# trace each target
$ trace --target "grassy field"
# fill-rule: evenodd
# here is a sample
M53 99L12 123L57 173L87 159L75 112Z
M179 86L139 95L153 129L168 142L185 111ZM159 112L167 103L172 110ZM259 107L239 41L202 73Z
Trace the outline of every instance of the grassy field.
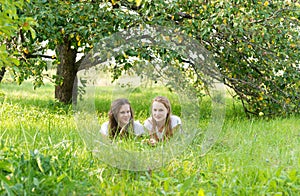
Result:
M197 136L184 151L162 167L155 170L141 171L120 170L105 163L90 152L77 131L72 108L68 106L64 106L54 101L54 86L48 83L40 89L32 90L32 86L28 83L18 86L12 83L7 82L0 84L0 178L0 195L201 195L300 195L300 117L278 118L269 120L245 118L240 105L228 98L226 102L226 112L225 121L220 135L213 148L204 155L201 153L202 139L201 135ZM149 103L141 102L139 96L144 95L150 100L154 94L165 94L167 91L156 91L152 94L145 94L143 89L137 89L132 94L133 106L136 110L136 118L142 121L147 117L149 111L148 107ZM106 113L110 104L110 99L105 92L95 99L97 110L99 118L99 124L106 120ZM200 120L204 126L209 119L209 103L203 102ZM180 107L174 95L172 99L175 114L179 114Z

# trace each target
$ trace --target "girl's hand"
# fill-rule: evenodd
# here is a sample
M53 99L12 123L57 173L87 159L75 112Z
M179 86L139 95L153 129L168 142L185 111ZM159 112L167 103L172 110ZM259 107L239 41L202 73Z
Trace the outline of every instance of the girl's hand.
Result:
M153 146L156 145L157 142L156 139L151 138L150 140L149 138L149 144Z
M142 140L142 143L146 143L152 146L155 146L157 142L156 139L150 138L152 139L146 139Z

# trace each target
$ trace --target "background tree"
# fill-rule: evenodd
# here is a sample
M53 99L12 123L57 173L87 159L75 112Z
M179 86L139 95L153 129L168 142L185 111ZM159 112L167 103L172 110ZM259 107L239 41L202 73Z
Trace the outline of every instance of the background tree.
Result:
M113 1L112 2L102 1L79 1L75 0L69 1L57 1L51 2L39 0L27 4L24 14L34 17L39 25L35 28L38 33L35 40L29 40L28 44L29 52L25 55L28 59L40 56L48 49L55 50L56 55L48 58L52 58L56 59L57 71L54 79L56 83L55 92L55 98L62 102L67 103L71 103L73 85L77 71L81 61L77 61L79 53L87 53L98 40L122 29L129 28L134 25L141 22L135 12L131 12L125 7L121 7ZM36 46L43 42L46 43L45 47L38 47L38 51ZM42 66L39 73L43 68Z
M299 54L300 41L299 32L300 6L298 1L210 1L206 3L199 4L195 1L181 1L180 8L180 12L171 16L185 31L200 40L203 45L214 54L215 59L224 78L224 83L235 91L235 95L242 101L246 114L265 115L273 115L291 113L299 113L300 102L299 101L300 69Z
M29 59L43 53L44 49L52 49L56 51L57 66L55 97L59 100L66 103L71 101L73 84L80 60L76 61L77 54L82 53L86 54L98 40L119 31L142 24L159 25L175 28L196 39L208 50L212 53L220 71L223 77L222 81L234 91L233 95L242 101L246 114L265 115L275 115L295 113L299 113L299 87L300 83L299 72L299 28L300 6L298 2L289 0L257 1L228 1L224 0L206 1L187 0L173 1L138 0L118 1L62 1L48 2L39 0L28 4L23 14L35 18L39 25L35 28L38 36L34 39L26 39L25 57ZM128 52L128 55L137 56L143 58L149 58L146 52L152 50L132 49L136 52ZM123 65L111 71L115 73L123 73L122 71L134 68L134 64L123 63ZM39 74L46 67L36 61L32 69L38 69ZM153 53L159 53L162 58L168 58L166 51L153 49ZM200 75L190 65L190 70L181 69L185 72L192 71L191 77ZM178 66L183 63L197 63L178 57ZM39 54L36 49L44 41L48 42ZM123 56L118 57L119 62L123 62L127 59ZM195 81L202 88L201 78Z

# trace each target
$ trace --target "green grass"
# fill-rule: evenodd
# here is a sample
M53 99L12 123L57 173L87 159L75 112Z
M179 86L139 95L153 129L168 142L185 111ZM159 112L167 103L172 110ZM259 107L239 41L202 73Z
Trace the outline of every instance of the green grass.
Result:
M62 105L54 101L54 87L48 83L40 89L32 90L32 85L26 82L20 86L7 82L0 85L0 191L0 195L198 195L298 195L300 190L300 118L296 117L269 119L270 120L256 119L248 120L243 113L240 104L228 98L226 102L226 116L222 131L214 146L204 156L201 152L202 134L198 135L184 151L162 167L152 171L132 171L122 170L112 167L101 160L89 151L76 129L76 124L71 107ZM167 92L154 90L149 94L143 93L143 89L137 89L129 95L136 112L136 118L142 120L147 117L149 104L153 95ZM95 103L100 124L106 120L111 98L109 93L96 95ZM204 100L201 104L200 126L206 126L210 116L209 100ZM180 115L180 106L175 95L173 100L174 112Z

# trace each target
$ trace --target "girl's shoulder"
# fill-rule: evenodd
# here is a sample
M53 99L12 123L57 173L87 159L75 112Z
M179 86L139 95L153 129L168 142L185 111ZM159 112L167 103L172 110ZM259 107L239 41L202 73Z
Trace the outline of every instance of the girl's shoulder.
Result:
M134 127L135 126L139 126L137 127L144 126L137 120L133 122Z
M140 135L144 134L144 126L138 121L134 121L134 123L133 123L135 135Z
M175 115L171 115L171 119L175 121L180 121L181 123L181 118L180 117Z
M146 124L151 124L152 126L152 117L147 118L144 122L144 126Z
M152 128L152 117L147 118L144 122L144 126L147 130L151 130Z
M106 122L105 122L101 125L101 129L103 127L104 128L108 127L109 123L107 120Z
M101 126L100 132L104 135L108 135L108 131L109 123L108 121L106 122L104 122Z
M172 127L174 127L180 124L181 126L181 118L175 115L173 115L169 118L171 118L171 123Z

